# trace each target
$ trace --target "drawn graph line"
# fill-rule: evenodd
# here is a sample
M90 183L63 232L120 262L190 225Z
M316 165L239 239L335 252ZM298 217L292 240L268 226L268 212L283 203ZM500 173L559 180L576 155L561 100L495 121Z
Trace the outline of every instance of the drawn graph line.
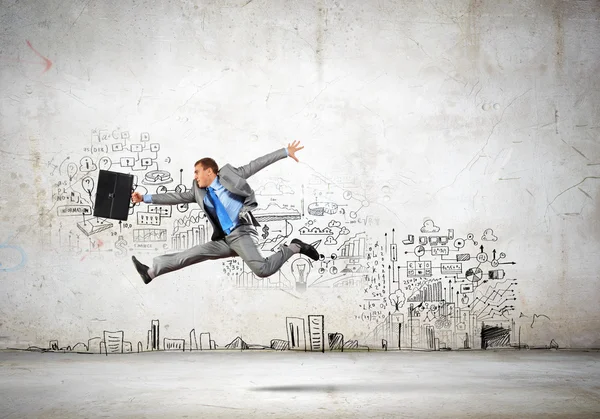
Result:
M479 312L477 312L473 313L477 315L477 316L481 316L483 312L489 308L493 309L495 308L499 308L504 305L507 304L507 301L503 301L499 303L487 303L486 306L482 307ZM517 298L513 299L516 300L516 299ZM506 299L509 300L511 299Z
M517 284L515 282L511 282L506 289L500 290L493 289L495 290L486 290L490 294L486 294L481 297L476 297L472 307L471 306L472 311L476 309L477 304L481 303L484 304L489 304L490 299L492 301L497 297L503 297L508 292L515 292L510 288Z

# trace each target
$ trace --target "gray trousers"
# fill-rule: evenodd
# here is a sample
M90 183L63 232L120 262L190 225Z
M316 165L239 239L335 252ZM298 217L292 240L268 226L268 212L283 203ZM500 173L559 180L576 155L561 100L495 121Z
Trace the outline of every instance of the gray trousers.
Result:
M277 252L265 258L261 254L258 248L258 234L253 225L241 225L223 239L216 241L211 241L180 252L157 256L153 260L153 269L156 276L162 275L188 266L208 260L213 260L230 257L240 256L257 277L267 277L277 272L280 268L294 253L290 248L284 246Z

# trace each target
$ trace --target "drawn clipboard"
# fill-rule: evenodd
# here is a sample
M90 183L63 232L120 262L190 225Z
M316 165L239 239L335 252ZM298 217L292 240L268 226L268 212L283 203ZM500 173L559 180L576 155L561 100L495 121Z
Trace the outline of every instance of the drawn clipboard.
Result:
M93 215L100 218L103 218L127 221L133 189L134 175L104 170L100 170L98 176L96 196L94 211Z

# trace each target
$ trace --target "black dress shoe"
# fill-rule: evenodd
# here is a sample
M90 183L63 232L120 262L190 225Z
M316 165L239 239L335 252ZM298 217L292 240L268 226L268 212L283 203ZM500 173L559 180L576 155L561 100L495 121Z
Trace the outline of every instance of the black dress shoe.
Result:
M152 279L148 273L149 267L139 262L135 257L136 256L132 256L132 260L138 273L139 273L143 280L145 284L151 283Z
M303 242L297 239L293 239L290 243L295 244L300 247L300 253L301 253L307 256L316 261L319 260L320 256L317 250L311 245Z

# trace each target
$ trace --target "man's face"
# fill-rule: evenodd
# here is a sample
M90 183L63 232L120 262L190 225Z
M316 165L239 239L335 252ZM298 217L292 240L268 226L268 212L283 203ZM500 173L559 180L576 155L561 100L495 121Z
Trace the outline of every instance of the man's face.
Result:
M198 187L203 188L207 187L211 184L214 179L214 175L212 169L208 168L206 170L203 166L199 164L195 166L194 177L198 185Z

